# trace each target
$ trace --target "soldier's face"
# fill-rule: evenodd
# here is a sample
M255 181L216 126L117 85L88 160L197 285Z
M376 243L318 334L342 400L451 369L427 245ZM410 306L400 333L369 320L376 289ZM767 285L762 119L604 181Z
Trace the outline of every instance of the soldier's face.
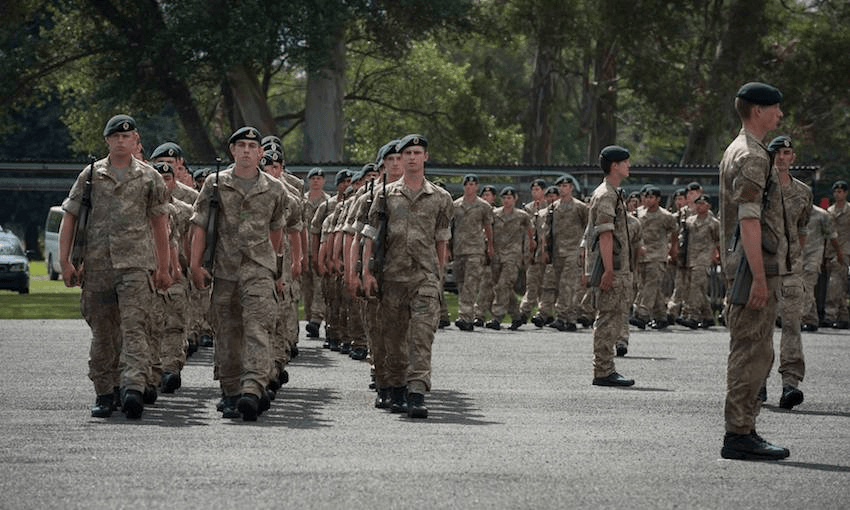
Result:
M777 128L779 123L783 116L783 112L782 112L779 104L768 106L758 106L757 108L760 120L768 132Z
M538 202L544 198L544 196L545 190L541 187L536 185L531 187L531 193L533 201L538 201Z
M545 194L545 198L548 203L551 204L558 200L560 198L560 194L550 193L546 195Z
M481 194L481 198L486 201L491 205L495 202L495 196L492 192L488 191L486 191Z
M384 161L384 166L385 170L388 174L388 180L392 181L396 180L402 176L404 169L401 154L396 153L385 156Z
M169 173L162 173L162 177L165 182L166 188L167 190L172 191L176 188L176 181L173 174Z
M677 209L681 209L686 203L686 199L685 197L681 195L677 195L675 198L675 202Z
M688 190L686 194L686 201L689 203L693 203L694 200L702 194L702 190Z
M648 210L654 210L658 208L659 202L659 197L652 195L644 195L644 204Z
M405 148L402 152L402 159L405 172L410 172L417 173L424 172L424 165L428 158L428 154L424 147L419 145L413 145Z
M700 215L704 215L708 212L710 208L710 204L707 202L702 201L695 204L697 213Z
M129 132L116 132L106 137L106 141L111 155L120 156L131 156L136 149L139 142L139 134L135 131L131 131Z
M501 200L502 200L502 204L505 208L510 209L514 207L516 203L516 198L514 195L508 194L506 195L502 195Z
M559 192L561 197L571 197L572 193L573 187L571 182L565 181L559 185Z
M842 188L837 188L833 191L833 195L836 201L841 202L847 201L846 200L847 191Z
M309 178L309 185L311 190L321 190L324 186L325 180L324 176L315 175Z
M464 194L469 195L477 195L478 187L478 183L474 181L467 181L464 185Z
M282 168L280 164L275 162L264 167L264 171L273 177L279 178L282 172Z
M792 148L785 148L783 147L778 150L775 155L774 162L777 168L782 171L788 171L790 167L795 160L795 154Z
M230 145L230 151L236 165L243 168L257 168L263 156L263 150L257 141L241 139Z

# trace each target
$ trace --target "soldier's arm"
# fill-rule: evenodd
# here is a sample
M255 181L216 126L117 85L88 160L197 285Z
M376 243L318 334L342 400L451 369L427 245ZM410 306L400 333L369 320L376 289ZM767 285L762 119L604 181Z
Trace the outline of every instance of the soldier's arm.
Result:
M150 219L154 243L156 263L156 267L154 275L154 283L156 287L161 290L166 290L172 283L169 275L170 263L170 243L168 237L168 224L169 218L168 214L159 214Z
M190 276L196 288L203 289L207 287L208 283L211 279L211 275L202 265L203 255L206 245L206 233L205 228L197 224L193 224L191 228L190 271Z
M66 211L63 216L60 228L59 241L59 256L63 280L67 288L80 285L80 268L74 267L70 260L70 256L73 244L73 239L77 221L77 216L71 213Z
M302 244L303 234L303 229L302 231L289 232L290 246L291 266L292 278L295 279L299 278L304 267L302 263L303 257L303 248Z
M364 236L364 246L362 258L363 262L362 266L362 278L364 291L367 297L374 296L377 292L378 288L376 279L372 274L370 270L368 261L371 259L373 251L373 240L367 236Z
M494 253L493 236L493 232L492 225L486 224L483 229L486 240L486 253L487 257L492 258Z
M741 235L740 237L746 258L753 276L753 280L747 305L747 307L754 309L760 309L767 305L768 297L768 291L763 261L761 242L761 227L759 219L755 218L744 218L740 220Z
M614 279L613 244L613 234L611 230L607 230L599 233L599 247L604 269L600 285L600 290L608 290L613 287Z
M442 271L446 265L448 260L448 241L436 241L435 245L437 252L438 257L439 271Z

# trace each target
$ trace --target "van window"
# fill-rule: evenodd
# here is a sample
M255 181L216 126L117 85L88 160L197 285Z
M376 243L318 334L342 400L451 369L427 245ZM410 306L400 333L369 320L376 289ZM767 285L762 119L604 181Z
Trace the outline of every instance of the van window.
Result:
M63 212L60 206L55 206L50 208L45 227L46 232L58 233L63 216Z

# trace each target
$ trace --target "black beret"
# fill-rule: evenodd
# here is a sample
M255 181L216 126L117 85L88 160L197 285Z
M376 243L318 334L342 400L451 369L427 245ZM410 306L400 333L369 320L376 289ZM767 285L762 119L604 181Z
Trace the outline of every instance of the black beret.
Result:
M702 185L695 181L691 181L687 186L687 191L701 190L702 189Z
M610 145L602 149L600 153L600 157L602 157L610 161L615 162L620 162L629 159L630 155L629 151L623 147L614 145Z
M154 162L153 167L158 173L162 174L169 173L174 175L174 171L171 165L163 162L155 163Z
M568 182L575 188L577 187L577 182L573 176L569 174L563 174L555 180L554 184L559 186L561 184Z
M532 188L535 186L539 187L544 190L547 188L547 182L543 179L536 179L531 182L529 187Z
M478 183L479 179L477 175L473 174L466 174L463 178L463 184L465 184L468 182L473 182Z
M686 196L686 194L687 190L684 188L678 188L680 189L676 189L674 193L674 197L677 196Z
M255 128L248 126L239 129L232 134L228 141L228 144L233 144L238 141L243 139L260 143L261 137L260 132Z
M352 173L349 169L344 169L337 172L335 176L335 186L338 186L347 179L352 179Z
M278 146L282 145L280 138L274 135L268 135L264 137L263 137L261 141L261 145L265 145L271 143L277 144Z
M516 190L511 186L505 186L500 193L500 197L501 196L511 195L515 197L517 196Z
M366 173L362 170L357 170L359 171L353 172L351 179L352 183L355 183L360 181L364 178L365 174Z
M447 191L447 187L445 182L442 180L436 180L438 181L434 181L434 185L435 185Z
M494 186L490 185L486 185L480 189L479 195L483 195L483 193L488 192L489 192L495 195L496 194L496 190Z
M846 181L842 180L837 180L832 186L832 190L838 189L838 188L842 189L846 191L848 190L848 184Z
M120 114L110 118L105 127L102 135L105 137L118 132L128 132L136 130L136 124L134 119L128 115Z
M548 187L545 192L545 195L549 195L552 194L556 195L560 195L559 189L555 186L554 185Z
M281 155L283 160L285 160L285 153L283 147L279 143L271 142L267 142L262 144L261 145L264 151L272 151L279 152Z
M206 177L210 171L210 169L208 168L200 168L202 169L195 170L193 173L193 178L196 180Z
M759 82L751 82L743 85L737 92L736 97L740 98L750 103L764 106L768 106L780 103L783 98L782 93L776 88L767 84Z
M655 196L660 197L661 195L661 189L653 185L648 185L644 187L643 193L647 196Z
M639 200L640 198L640 192L638 191L633 191L628 195L628 199L631 200L631 199L635 199Z
M710 203L710 201L709 196L705 194L700 194L694 201L694 203L701 202Z
M150 159L155 159L161 157L173 157L178 158L183 156L182 148L174 142L165 142L154 149L150 155Z
M396 148L400 140L392 140L380 148L378 151L375 163L379 168L384 162L384 158L388 155L398 153L398 151Z
M309 171L307 175L308 179L315 176L322 177L324 177L324 172L322 168L318 167L314 167Z
M281 163L283 162L283 157L280 152L271 150L264 151L263 161L262 165L267 165L272 164L276 162Z
M784 135L780 135L775 138L769 143L768 147L768 151L773 153L777 151L782 148L793 148L792 142L790 138Z
M424 136L417 134L408 134L399 141L396 146L396 151L400 153L406 148L412 146L421 146L427 148L428 144L427 140Z
M361 172L363 172L364 176L368 173L372 172L377 173L378 171L377 166L373 163L367 163L361 168Z

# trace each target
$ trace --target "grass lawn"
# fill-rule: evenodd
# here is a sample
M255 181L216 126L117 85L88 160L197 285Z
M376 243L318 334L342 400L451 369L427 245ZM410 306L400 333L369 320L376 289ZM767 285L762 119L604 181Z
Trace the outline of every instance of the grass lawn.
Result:
M66 288L61 280L51 281L47 276L45 263L41 261L32 261L30 265L30 294L20 294L10 291L0 290L0 320L15 319L76 319L81 318L80 305L80 287Z
M77 319L82 318L79 305L80 295L80 287L67 288L61 280L51 281L47 276L45 263L41 261L32 261L30 265L31 276L30 287L30 293L22 295L12 291L0 290L0 320L17 319ZM444 295L446 299L451 319L457 318L457 295L445 291ZM303 319L303 305L299 302L299 316Z

